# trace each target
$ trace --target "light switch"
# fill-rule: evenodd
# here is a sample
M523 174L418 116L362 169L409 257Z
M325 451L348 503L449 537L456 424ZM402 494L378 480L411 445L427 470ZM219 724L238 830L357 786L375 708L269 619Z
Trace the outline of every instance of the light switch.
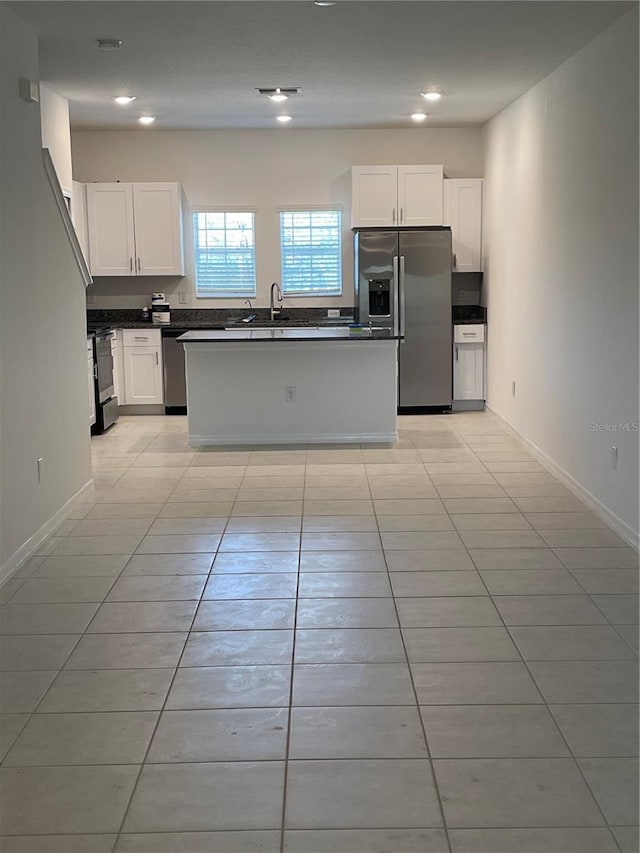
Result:
M39 86L37 82L24 78L20 78L19 89L20 97L24 100L31 103L39 103Z

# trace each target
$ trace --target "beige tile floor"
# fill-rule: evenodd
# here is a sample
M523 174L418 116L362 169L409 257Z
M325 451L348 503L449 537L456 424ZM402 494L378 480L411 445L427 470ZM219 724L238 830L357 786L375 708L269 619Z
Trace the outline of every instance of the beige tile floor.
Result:
M93 440L95 495L69 518L3 589L1 663L2 849L5 853L458 853L603 853L637 851L637 555L534 459L487 413L400 419L400 439L394 447L189 448L184 418L123 417L111 432Z

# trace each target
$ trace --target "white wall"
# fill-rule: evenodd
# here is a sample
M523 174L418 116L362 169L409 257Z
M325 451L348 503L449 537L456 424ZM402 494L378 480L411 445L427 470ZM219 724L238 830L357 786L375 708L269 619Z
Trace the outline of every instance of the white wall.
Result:
M0 578L12 567L15 556L91 478L86 369L85 291L42 165L40 116L38 106L19 99L19 78L38 79L37 41L35 32L3 4L0 8L1 38L1 115L2 134L0 154L1 204L0 400L1 459L0 486ZM38 483L37 459L44 456L44 478Z
M638 531L638 432L594 432L592 424L638 423L638 10L632 10L490 122L486 128L485 207L486 262L485 286L488 308L488 403L502 416L626 525L627 533ZM609 445L619 447L618 469L611 469ZM512 380L516 381L516 397L512 397Z
M72 192L72 170L71 141L68 100L47 86L40 84L40 101L42 146L49 149L61 187L66 192Z
M399 130L299 130L284 128L267 131L164 131L153 129L130 132L75 132L72 136L74 179L82 181L180 181L183 186L188 206L245 206L256 209L256 262L258 285L257 306L269 306L269 284L281 279L278 224L278 206L335 204L343 208L343 272L344 290L342 298L289 299L286 304L307 307L312 305L353 305L353 266L350 224L350 165L385 164L442 163L449 177L479 177L483 168L481 129L467 127ZM187 276L183 279L101 279L89 288L90 298L94 296L98 307L141 307L149 302L149 294L156 290L165 291L174 307L178 305L178 290L186 293L189 307L238 307L239 300L196 299L193 278L193 254L189 216L184 228L187 248Z

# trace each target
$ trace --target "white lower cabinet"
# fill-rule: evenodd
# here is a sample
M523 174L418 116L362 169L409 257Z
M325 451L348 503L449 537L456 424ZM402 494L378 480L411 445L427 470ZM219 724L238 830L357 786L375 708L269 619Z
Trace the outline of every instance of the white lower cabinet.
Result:
M140 331L136 330L123 330L123 347L124 405L160 405L164 403L163 386L163 376L161 334L159 330Z
M113 362L113 375L114 395L118 400L119 404L123 404L124 398L123 359L122 334L122 330L113 330L111 340L111 350Z
M485 392L485 338L483 325L465 325L454 327L453 373L453 386L454 409L484 408Z

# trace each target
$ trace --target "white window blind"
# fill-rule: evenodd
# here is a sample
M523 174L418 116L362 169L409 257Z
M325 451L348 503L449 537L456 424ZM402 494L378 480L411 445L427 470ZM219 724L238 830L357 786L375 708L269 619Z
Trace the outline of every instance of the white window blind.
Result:
M196 292L198 297L218 297L255 296L256 290L254 212L195 212L193 216L195 251Z
M281 281L283 294L291 296L318 295L342 295L341 244L341 211L333 210L316 210L300 211L280 211L281 266L282 270Z

